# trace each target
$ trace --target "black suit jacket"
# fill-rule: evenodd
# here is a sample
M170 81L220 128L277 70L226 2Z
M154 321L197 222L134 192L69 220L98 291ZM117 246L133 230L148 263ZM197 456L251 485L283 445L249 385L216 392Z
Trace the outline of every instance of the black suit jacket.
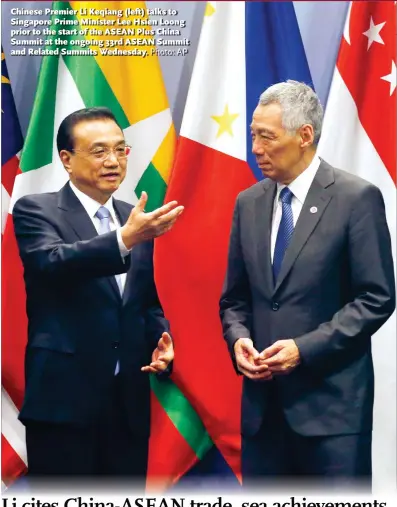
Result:
M120 379L132 429L141 435L149 435L150 388L148 375L139 369L150 362L152 353L162 333L169 329L158 300L153 277L153 243L146 242L134 247L131 253L123 260L120 254L115 231L99 236L81 203L68 184L58 192L33 195L21 198L14 206L13 215L16 236L23 264L27 297L28 335L25 363L26 391L20 418L23 422L30 420L84 425L101 416L103 403L110 390L117 360L120 361ZM132 207L125 202L114 200L114 207L122 225L126 222ZM113 275L128 272L122 298Z
M260 182L240 194L236 203L231 233L227 272L220 307L224 335L233 358L233 346L238 337L251 337L257 350L261 351L279 339L294 338L301 354L301 364L290 374L268 382L254 382L244 377L242 408L242 433L251 434L256 433L272 407L271 391L276 391L289 425L299 434L314 436L358 433L371 430L374 389L373 367L371 353L371 337L388 318L395 308L394 273L390 237L386 222L383 198L378 188L362 179L332 167L322 161L309 191L284 258L277 282L274 287L270 254L270 241L273 207L277 184L269 179Z

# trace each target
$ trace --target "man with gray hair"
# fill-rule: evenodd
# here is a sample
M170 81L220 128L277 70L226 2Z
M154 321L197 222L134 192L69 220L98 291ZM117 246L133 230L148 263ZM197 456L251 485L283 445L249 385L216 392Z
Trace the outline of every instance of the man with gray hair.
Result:
M390 237L386 221L383 198L378 188L366 181L329 165L315 154L321 131L323 111L318 97L308 85L294 81L274 84L262 94L251 123L252 150L265 179L240 194L237 199L231 232L227 271L220 306L223 331L237 372L244 375L242 403L242 472L244 484L257 477L295 477L326 480L327 485L362 481L368 487L371 477L371 441L374 380L370 338L393 313L395 306L395 289Z

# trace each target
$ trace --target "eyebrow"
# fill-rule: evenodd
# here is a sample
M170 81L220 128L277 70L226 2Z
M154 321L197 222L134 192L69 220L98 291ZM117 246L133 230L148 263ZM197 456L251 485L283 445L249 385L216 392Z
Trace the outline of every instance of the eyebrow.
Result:
M99 142L95 142L90 146L93 147L97 147L108 146L108 144L104 141L97 141ZM114 146L117 146L122 144L126 144L126 143L125 139L120 139L114 143Z
M275 135L274 132L270 131L271 130L264 128L259 128L261 127L255 129L255 130L260 133L265 133L270 135L273 136ZM253 126L251 123L250 128L250 130L253 131Z

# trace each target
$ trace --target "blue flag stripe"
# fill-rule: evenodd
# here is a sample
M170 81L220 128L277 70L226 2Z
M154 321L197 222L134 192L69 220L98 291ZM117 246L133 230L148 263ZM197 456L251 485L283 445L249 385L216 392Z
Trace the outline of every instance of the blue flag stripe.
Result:
M263 179L262 173L257 166L255 159L251 151L251 144L250 125L252 113L257 105L260 94L269 86L278 82L292 79L312 85L312 80L295 12L292 2L245 2L245 39L246 75L247 148L247 161L257 180Z
M1 139L2 143L1 158L2 165L5 163L18 153L21 149L23 144L23 140L14 101L11 87L9 83L3 82L2 78L1 108L2 110L1 115L2 126ZM3 77L9 80L5 59L2 59L1 66L1 72Z

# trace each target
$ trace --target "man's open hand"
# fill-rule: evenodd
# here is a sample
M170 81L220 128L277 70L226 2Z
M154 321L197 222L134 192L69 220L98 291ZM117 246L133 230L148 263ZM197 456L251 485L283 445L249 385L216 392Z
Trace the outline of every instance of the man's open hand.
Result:
M180 215L183 211L184 207L178 205L177 201L172 201L151 212L145 213L144 209L148 199L147 193L143 191L138 202L131 212L126 224L120 228L122 239L127 249L131 249L135 245L142 242L153 239L163 234L171 229Z
M142 367L141 371L152 373L159 373L163 372L174 358L174 352L172 339L170 335L166 332L164 332L161 337L156 348L152 354L152 362L147 366Z

